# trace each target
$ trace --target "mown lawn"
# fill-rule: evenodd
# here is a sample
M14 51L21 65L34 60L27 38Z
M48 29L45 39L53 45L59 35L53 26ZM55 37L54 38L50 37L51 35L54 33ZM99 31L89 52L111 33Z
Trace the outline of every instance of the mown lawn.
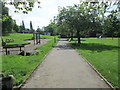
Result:
M28 78L29 75L35 67L41 63L45 55L52 49L53 45L57 44L53 42L55 41L53 39L47 42L47 43L42 46L36 49L40 50L41 51L37 54L31 56L27 56L13 55L3 55L2 58L2 72L5 76L9 75L13 75L15 78L14 85L20 85L24 80ZM48 37L46 38L50 37L48 38L54 38L49 36L48 36L42 36L44 37ZM28 36L30 36L29 34ZM58 41L58 38L57 39Z
M9 38L14 39L14 42L11 42L7 43L8 45L11 44L21 44L28 43L28 42L23 40L27 39L31 39L33 36L33 34L26 34L16 33L12 33L8 36L4 36L2 37L4 41L7 41L5 40ZM52 36L40 35L41 38L46 38L53 39L55 37Z
M103 39L89 38L83 38L82 40L81 38L82 44L80 45L73 45L74 48L87 60L103 75L113 86L118 88L119 84L118 83L118 48L119 48L118 45L118 38L114 38L113 40L110 38Z

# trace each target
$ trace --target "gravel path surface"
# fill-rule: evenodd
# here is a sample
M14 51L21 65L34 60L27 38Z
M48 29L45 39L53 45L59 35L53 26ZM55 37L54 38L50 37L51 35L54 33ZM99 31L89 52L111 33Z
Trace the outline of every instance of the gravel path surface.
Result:
M48 43L46 42L52 39L41 39L41 43L39 44L34 45L34 41L32 40L28 40L28 42L32 43L24 46L26 47L22 47L22 50L26 52L32 53L38 50L34 50L37 48L41 46L46 43ZM18 55L20 52L20 48L9 48L8 50L10 51L10 55ZM6 55L5 49L2 49L1 47L0 51L0 55Z
M56 45L45 59L37 69L32 75L26 82L22 88L110 88L105 82L91 67L76 51L68 46L70 44L68 44L69 42L68 41L60 40L57 45Z

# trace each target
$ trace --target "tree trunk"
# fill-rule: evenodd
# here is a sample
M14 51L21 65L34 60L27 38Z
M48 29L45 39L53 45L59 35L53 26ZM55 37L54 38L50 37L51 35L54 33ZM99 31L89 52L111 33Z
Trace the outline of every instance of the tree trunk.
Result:
M80 41L80 31L78 29L77 32L78 44L82 43Z
M78 44L82 43L80 41L80 37L78 37Z
M73 32L71 32L71 41L73 41Z
M112 41L113 39L113 34L112 36Z

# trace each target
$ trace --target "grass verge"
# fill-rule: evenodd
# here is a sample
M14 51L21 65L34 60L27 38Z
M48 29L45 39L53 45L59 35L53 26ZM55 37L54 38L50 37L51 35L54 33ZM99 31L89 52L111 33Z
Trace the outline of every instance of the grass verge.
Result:
M27 56L13 55L8 55L2 56L2 72L5 76L8 75L12 75L16 78L15 79L14 85L20 85L24 80L28 78L29 75L36 66L41 63L45 55L52 49L53 45L57 44L53 42L55 41L54 40L50 40L52 41L49 41L45 44L42 46L38 48L36 48L42 52L39 52L39 54L31 56Z
M104 39L88 38L84 38L82 39L81 40L82 44L78 45L73 45L74 48L87 60L103 75L115 88L118 88L119 87L118 80L118 50L120 47L118 47L118 38L114 38L113 40L110 38ZM73 41L72 43L74 43Z

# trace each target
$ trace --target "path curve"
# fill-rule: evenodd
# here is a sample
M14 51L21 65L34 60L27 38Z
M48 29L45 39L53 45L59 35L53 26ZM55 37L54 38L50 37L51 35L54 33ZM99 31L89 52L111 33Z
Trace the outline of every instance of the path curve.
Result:
M37 69L27 81L22 88L110 88L106 83L91 67L75 50L69 47L69 42L64 40L60 40L57 45L56 45L45 59Z
M22 52L23 51L31 53L34 53L36 50L35 49L43 45L52 39L41 39L40 38L41 42L40 44L35 44L34 46L34 41L32 40L26 40L31 44L26 45L22 48ZM20 52L20 48L9 48L8 50L10 51L10 55L18 55ZM0 55L6 55L6 53L5 48L4 50L1 46L0 49Z

